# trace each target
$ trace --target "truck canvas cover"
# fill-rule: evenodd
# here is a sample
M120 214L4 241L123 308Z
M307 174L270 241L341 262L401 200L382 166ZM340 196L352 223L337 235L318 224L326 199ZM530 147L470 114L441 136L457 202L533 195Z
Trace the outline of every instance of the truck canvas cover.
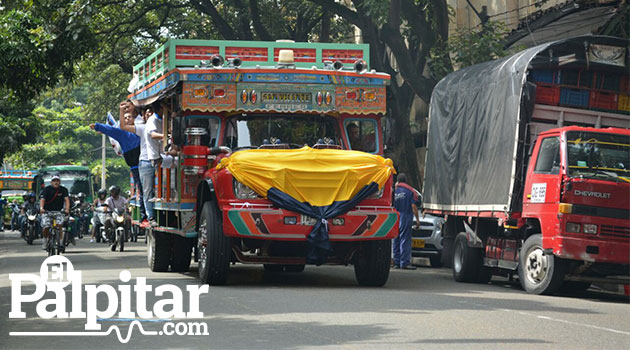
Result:
M533 110L534 89L527 88L527 71L533 67L540 68L556 67L565 58L568 64L561 67L596 65L586 48L593 44L609 45L625 48L621 60L623 66L618 68L622 73L628 66L627 62L628 40L599 36L583 36L544 44L524 50L508 57L471 66L450 74L440 81L433 90L430 107L425 173L423 191L424 207L428 209L450 211L490 211L511 212L520 199L520 169L523 165L522 154L526 154L522 142L524 130Z

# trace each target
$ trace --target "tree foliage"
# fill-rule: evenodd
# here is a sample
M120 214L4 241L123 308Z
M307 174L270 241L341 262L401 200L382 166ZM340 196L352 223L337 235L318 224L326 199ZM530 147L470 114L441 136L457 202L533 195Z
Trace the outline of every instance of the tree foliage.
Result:
M439 80L452 71L453 65L460 68L469 66L505 56L507 53L505 46L504 34L506 33L506 28L502 22L489 21L482 26L474 28L461 28L457 30L456 34L451 35L447 43L438 47L434 47L431 51L431 60L430 64L431 72L436 79Z

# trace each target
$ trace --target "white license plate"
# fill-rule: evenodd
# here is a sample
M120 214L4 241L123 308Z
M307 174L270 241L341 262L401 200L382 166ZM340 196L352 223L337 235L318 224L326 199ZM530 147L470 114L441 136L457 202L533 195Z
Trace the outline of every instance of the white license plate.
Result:
M316 219L302 214L301 213L300 220L301 225L303 225L314 226L316 222Z

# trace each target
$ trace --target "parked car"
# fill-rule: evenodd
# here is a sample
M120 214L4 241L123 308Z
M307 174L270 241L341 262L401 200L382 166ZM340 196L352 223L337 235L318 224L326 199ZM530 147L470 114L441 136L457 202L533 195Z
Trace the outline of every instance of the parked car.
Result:
M412 257L425 257L429 258L432 267L441 267L442 241L442 228L445 221L442 217L425 214L423 218L421 214L419 226L414 218L414 225L412 229Z

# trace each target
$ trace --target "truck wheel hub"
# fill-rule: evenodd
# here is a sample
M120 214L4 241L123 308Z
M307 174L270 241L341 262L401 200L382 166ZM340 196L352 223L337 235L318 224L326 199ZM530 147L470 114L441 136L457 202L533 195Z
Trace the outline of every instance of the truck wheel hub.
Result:
M543 255L543 251L539 248L534 248L528 255L526 259L526 275L530 282L534 284L538 284L544 279L546 275L548 270L547 258Z

